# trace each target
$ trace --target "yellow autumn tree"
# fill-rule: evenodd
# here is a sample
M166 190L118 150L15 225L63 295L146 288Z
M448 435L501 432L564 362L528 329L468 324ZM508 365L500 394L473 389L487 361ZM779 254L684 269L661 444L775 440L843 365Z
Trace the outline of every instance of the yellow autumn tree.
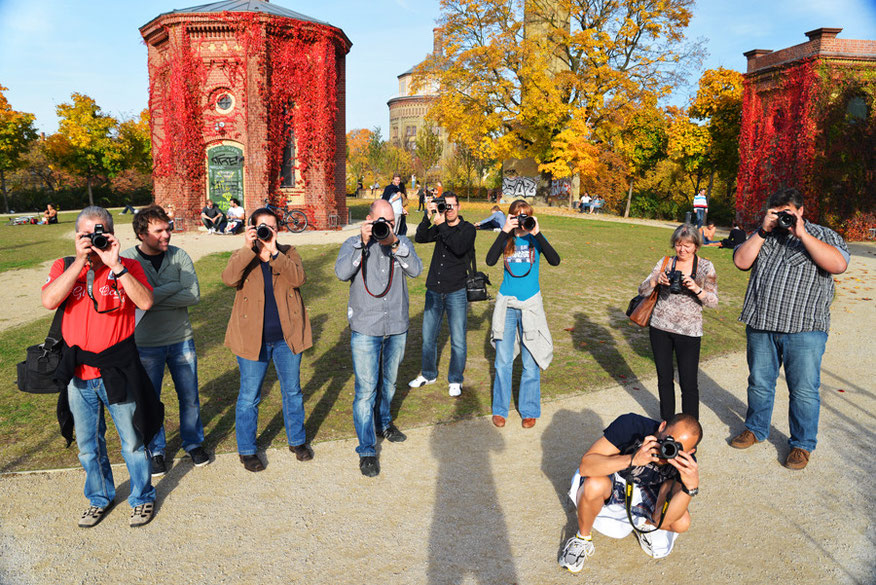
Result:
M0 191L2 195L5 212L9 213L6 178L8 173L17 169L23 165L25 155L36 136L34 125L35 117L31 114L13 110L3 93L8 89L0 85Z

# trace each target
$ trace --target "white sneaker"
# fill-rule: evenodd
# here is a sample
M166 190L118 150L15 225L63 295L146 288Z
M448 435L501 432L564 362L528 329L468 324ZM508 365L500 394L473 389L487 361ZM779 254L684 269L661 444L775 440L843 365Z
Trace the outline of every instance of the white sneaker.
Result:
M461 383L449 383L449 396L453 397L457 397L461 395L461 391L462 387Z
M501 228L493 228L494 233L495 232L499 232L502 231Z
M409 387L414 388L418 388L426 385L431 384L437 381L437 378L432 380L427 379L420 373L415 379L409 382Z
M560 557L559 562L560 566L567 569L573 573L577 573L581 571L587 558L593 555L595 548L592 540L581 539L575 536L567 541Z
M215 233L215 229L213 228L208 228L208 234L213 234Z

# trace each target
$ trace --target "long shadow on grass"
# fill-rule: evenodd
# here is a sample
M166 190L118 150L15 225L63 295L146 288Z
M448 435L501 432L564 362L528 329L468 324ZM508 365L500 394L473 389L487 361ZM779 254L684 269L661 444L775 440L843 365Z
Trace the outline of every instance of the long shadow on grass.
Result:
M589 353L593 359L614 381L625 389L639 404L646 415L659 419L659 402L651 393L633 388L641 388L638 378L629 365L611 333L607 328L590 320L586 314L578 312L574 316L574 327L571 333L573 346L580 351Z

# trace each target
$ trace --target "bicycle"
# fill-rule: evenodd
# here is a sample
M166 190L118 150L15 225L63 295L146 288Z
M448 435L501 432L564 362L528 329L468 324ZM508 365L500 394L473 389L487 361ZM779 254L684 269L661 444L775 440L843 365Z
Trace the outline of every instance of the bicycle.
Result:
M264 207L274 212L277 216L279 227L284 227L289 231L293 233L301 233L308 227L308 220L306 214L299 210L290 210L270 203L268 199L263 199Z

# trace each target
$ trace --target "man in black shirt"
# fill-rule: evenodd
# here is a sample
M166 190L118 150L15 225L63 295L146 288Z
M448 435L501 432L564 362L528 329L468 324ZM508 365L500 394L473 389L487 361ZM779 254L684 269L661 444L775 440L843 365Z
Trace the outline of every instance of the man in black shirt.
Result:
M213 201L207 198L205 207L202 209L201 218L204 225L208 230L209 233L222 233L224 230L227 223L225 216L221 209L215 205Z
M436 200L429 201L423 219L417 228L415 241L419 243L436 242L426 283L426 295L422 331L423 340L421 373L408 384L414 389L437 381L437 338L443 316L446 310L451 342L451 357L448 376L450 396L460 396L466 359L467 300L465 283L471 256L474 252L476 233L474 226L459 216L460 206L457 196L451 192L446 192L443 197L446 210L439 212Z
M676 536L689 528L691 519L687 509L692 497L697 496L699 483L698 465L693 455L702 436L702 428L695 418L687 414L676 414L667 421L660 422L631 413L616 418L604 431L604 435L593 444L584 455L572 481L569 495L577 507L578 533L567 541L559 561L561 566L576 574L581 570L586 560L595 552L590 533L593 528L609 537L623 538L635 529L628 517L635 523L636 535L643 550L654 558L663 558L671 552ZM664 451L665 458L661 458L659 445L670 436L681 445L675 457ZM632 480L633 488L629 511L625 504L626 482Z

